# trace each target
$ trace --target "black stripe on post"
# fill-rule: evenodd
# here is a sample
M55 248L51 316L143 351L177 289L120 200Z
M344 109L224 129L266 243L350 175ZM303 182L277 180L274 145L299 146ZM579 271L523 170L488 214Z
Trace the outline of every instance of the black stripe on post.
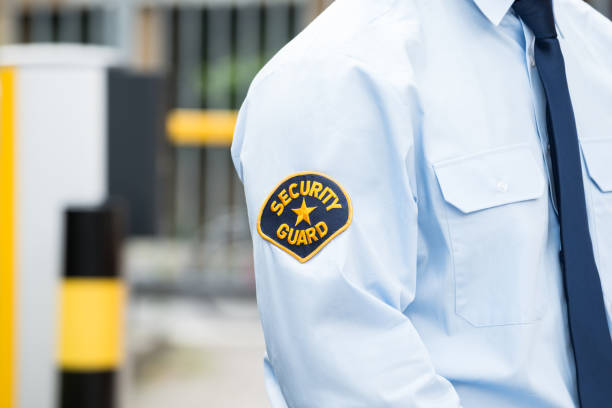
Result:
M62 371L60 375L60 408L114 408L116 404L117 375L115 370L110 371L89 372L73 371Z

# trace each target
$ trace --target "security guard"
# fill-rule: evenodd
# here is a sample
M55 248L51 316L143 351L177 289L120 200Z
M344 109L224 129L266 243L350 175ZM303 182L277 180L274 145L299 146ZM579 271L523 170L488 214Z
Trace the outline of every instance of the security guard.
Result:
M267 345L266 382L273 408L450 407L481 408L612 407L612 343L608 324L612 305L612 24L581 0L339 0L278 54L256 77L240 115L231 154L245 189L253 238L258 300Z

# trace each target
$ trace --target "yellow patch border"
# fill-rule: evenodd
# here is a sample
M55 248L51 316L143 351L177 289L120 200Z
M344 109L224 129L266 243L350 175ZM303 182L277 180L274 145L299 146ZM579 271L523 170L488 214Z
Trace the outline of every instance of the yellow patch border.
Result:
M311 171L303 171L292 174L285 178L275 186L265 200L259 212L257 220L257 230L261 237L292 256L301 263L305 263L313 257L327 245L332 240L347 229L351 224L353 215L351 198L344 189L341 184L334 179L323 173ZM344 226L343 226L324 241L323 241L319 247L310 254L303 258L298 255L289 249L281 245L264 233L261 229L261 217L270 199L276 190L284 183L290 179L297 176L310 175L310 174L320 176L328 179L334 182L340 189L343 193L348 204L348 218Z

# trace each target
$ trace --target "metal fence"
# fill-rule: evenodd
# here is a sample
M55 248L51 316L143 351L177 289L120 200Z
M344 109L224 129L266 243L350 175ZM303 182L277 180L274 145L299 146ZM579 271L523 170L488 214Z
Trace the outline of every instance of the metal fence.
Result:
M26 1L4 0L0 5L0 43L39 43L43 42L92 44L112 46L119 50L127 65L143 70L163 72L168 80L167 104L169 109L222 110L232 111L239 109L252 79L265 62L304 27L326 5L324 0L242 0L226 1L220 0L150 1L132 0L30 0ZM159 291L186 295L253 294L251 246L242 187L235 174L227 146L177 145L166 139L160 147L158 180L160 233L158 238L136 245L135 254L135 288L148 293Z
M0 6L0 42L25 43L50 42L96 44L116 47L129 65L144 70L163 71L168 79L168 108L237 110L242 102L252 79L265 62L304 27L326 5L324 0L279 0L269 1L247 0L189 0L179 1L101 0L27 1L6 0ZM248 228L242 188L235 175L227 146L212 146L176 145L167 140L162 145L159 157L160 236L187 243L189 255L180 268L189 270L177 279L183 291L203 286L184 282L206 275L219 276L233 274L242 281L250 275L251 257Z
M264 62L294 36L305 24L313 9L309 1L279 1L264 3L256 1L192 1L174 2L170 5L129 1L103 2L29 2L14 3L13 38L17 43L46 42L71 42L110 45L118 47L132 64L147 69L161 69L167 72L171 81L169 103L171 107L198 109L237 109L244 98L249 82ZM164 194L162 231L166 233L190 234L206 219L213 218L227 209L240 204L240 197L228 158L227 149L215 148L180 147L166 152L163 163L163 184L172 194Z
M612 1L608 0L592 0L588 2L591 3L591 4L605 15L609 17L612 17Z

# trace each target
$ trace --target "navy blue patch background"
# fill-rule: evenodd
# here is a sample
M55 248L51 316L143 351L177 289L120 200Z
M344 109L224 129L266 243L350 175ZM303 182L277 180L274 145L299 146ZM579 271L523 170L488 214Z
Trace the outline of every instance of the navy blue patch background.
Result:
M260 228L261 232L281 246L288 249L301 258L305 258L326 242L331 236L347 224L350 214L350 208L348 200L345 194L338 184L326 177L318 174L307 173L291 177L277 187L263 207L260 218ZM327 186L337 195L342 208L326 211L326 207L333 203L333 197L325 204L315 197L301 195L297 198L292 200L285 208L280 217L270 209L272 201L280 202L278 195L283 189L287 190L291 184L298 183L298 193L301 181L311 181L311 185L316 181L323 185L323 189ZM284 222L291 228L302 230L314 226L320 221L324 221L328 228L328 233L317 241L312 243L298 246L289 244L286 239L282 240L277 237L277 230ZM310 213L311 226L304 221L294 227L298 215L290 210L301 207L302 202L303 197L308 207L318 207Z

